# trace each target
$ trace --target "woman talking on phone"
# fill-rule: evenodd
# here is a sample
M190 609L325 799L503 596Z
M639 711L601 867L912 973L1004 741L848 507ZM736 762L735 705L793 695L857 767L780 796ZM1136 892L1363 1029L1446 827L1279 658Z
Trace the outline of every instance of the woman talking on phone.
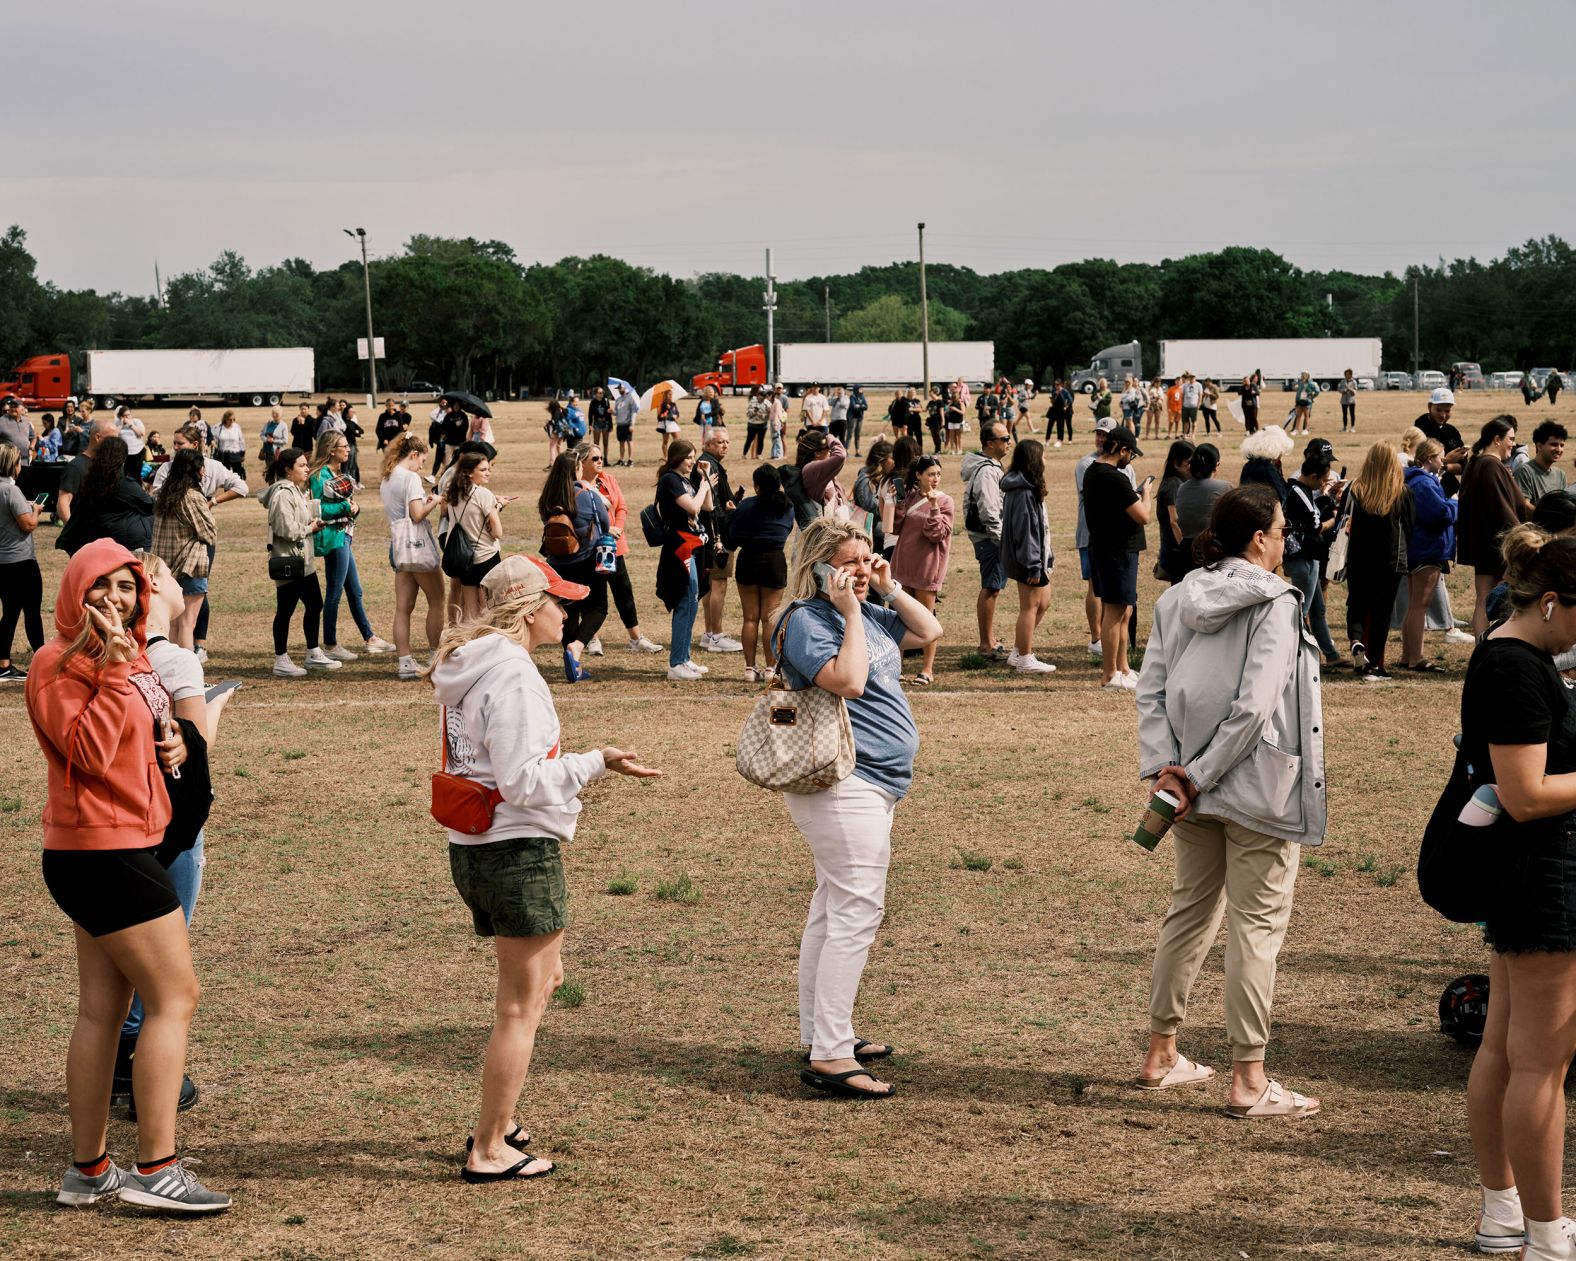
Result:
M661 774L642 765L636 753L608 747L572 754L561 749L559 724L550 691L530 656L533 650L562 642L566 602L585 599L587 587L564 580L544 562L518 555L508 557L481 578L485 605L477 616L445 630L429 675L441 706L445 771L495 792L486 831L448 830L451 879L472 916L476 935L495 938L497 958L496 1016L483 1067L480 1113L461 1174L468 1183L492 1183L547 1175L554 1165L525 1151L531 1137L512 1119L530 1065L537 1027L554 990L562 981L561 947L566 925L566 887L560 845L574 838L580 806L578 791L608 771L643 779Z
M860 1062L889 1056L893 1048L859 1039L853 1031L853 1008L866 959L883 916L893 811L910 787L919 735L900 683L902 651L934 645L943 631L933 614L894 580L886 560L872 556L869 538L857 525L820 516L801 532L789 580L780 669L790 689L818 687L845 698L856 751L853 773L824 792L784 796L791 817L811 848L817 882L800 948L799 973L800 1042L810 1047L801 1080L820 1091L860 1099L889 1097L894 1090ZM866 603L872 589L889 607Z
M56 636L34 656L25 695L33 730L48 764L48 798L44 811L43 878L51 896L73 923L79 982L78 1012L67 1055L66 1080L74 1153L56 1202L83 1207L106 1197L180 1213L206 1213L226 1209L231 1198L205 1188L179 1161L175 1130L189 1027L199 992L180 903L169 874L153 855L172 816L162 772L175 772L186 759L185 741L171 719L172 701L145 654L150 588L142 566L128 550L108 538L84 544L65 568L55 606ZM134 989L142 998L145 1014L132 1069L138 1108L137 1163L124 1171L108 1159L107 1130L112 1077L121 1030Z

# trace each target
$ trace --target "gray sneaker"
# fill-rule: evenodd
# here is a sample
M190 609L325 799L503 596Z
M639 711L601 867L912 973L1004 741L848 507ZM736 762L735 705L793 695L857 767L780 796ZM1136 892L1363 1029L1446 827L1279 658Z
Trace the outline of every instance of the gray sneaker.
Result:
M120 1195L123 1201L141 1206L183 1213L207 1213L223 1211L231 1206L231 1197L207 1190L179 1160L146 1176L134 1168L124 1172Z
M112 1198L121 1190L127 1174L111 1161L107 1170L97 1177L89 1177L73 1166L66 1171L56 1198L58 1204L76 1207L89 1206L104 1198Z

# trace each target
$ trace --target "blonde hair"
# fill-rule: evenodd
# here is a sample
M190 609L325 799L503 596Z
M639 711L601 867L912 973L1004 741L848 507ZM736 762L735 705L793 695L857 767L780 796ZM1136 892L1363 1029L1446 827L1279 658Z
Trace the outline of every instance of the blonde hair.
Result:
M544 589L528 596L519 596L486 606L475 616L447 626L442 634L431 663L422 673L430 680L433 670L464 645L489 634L501 635L529 651L530 643L527 616L535 612L551 597Z
M330 453L338 441L345 440L345 436L341 431L327 430L317 438L309 461L309 476L314 475L321 469L327 466Z
M426 453L428 449L427 444L420 436L407 431L399 435L388 444L382 463L381 477L386 480L398 465L413 453Z
M1414 425L1403 431L1400 441L1400 449L1402 453L1413 454L1417 444L1425 438L1423 431Z
M1352 495L1364 511L1377 516L1389 516L1396 508L1401 498L1406 492L1404 477L1395 447L1387 441L1378 441L1370 447L1360 471L1352 486Z
M1437 440L1424 437L1416 445L1415 450L1411 453L1415 464L1421 466L1436 455L1442 454L1444 450L1443 444Z
M801 531L794 553L783 607L794 601L811 599L817 595L814 573L815 564L829 563L844 544L853 539L870 545L870 536L854 522L823 516L815 519Z
M1534 523L1522 523L1506 532L1499 543L1505 564L1509 603L1520 612L1533 607L1545 592L1554 592L1563 606L1576 605L1576 538L1550 534Z
M98 672L104 668L109 648L97 630L92 618L84 615L82 629L67 645L57 663L57 673L63 674L72 658L82 653L89 653L93 659L93 669ZM140 574L133 572L138 588L139 600L134 604L131 614L123 623L126 632L135 636L136 629L143 620L142 596L151 592L151 586L146 572ZM133 557L140 563L143 557L152 553L136 552ZM127 566L121 565L99 576L105 577Z
M20 449L8 443L0 443L0 477L15 477L20 467Z

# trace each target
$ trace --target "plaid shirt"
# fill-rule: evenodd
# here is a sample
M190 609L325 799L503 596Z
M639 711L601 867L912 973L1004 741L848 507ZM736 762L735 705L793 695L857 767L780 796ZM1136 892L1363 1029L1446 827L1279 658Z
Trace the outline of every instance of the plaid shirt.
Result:
M168 515L155 510L152 549L178 578L207 577L209 570L208 546L217 541L217 534L209 500L199 491L188 491L175 511Z

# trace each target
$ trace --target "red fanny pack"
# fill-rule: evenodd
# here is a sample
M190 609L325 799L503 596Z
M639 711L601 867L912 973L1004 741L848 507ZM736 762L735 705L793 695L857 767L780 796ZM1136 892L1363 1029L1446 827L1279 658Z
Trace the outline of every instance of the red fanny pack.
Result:
M446 828L469 835L477 835L491 830L495 807L504 800L496 788L489 788L476 781L447 772L447 739L446 706L440 712L441 771L431 776L431 816Z

